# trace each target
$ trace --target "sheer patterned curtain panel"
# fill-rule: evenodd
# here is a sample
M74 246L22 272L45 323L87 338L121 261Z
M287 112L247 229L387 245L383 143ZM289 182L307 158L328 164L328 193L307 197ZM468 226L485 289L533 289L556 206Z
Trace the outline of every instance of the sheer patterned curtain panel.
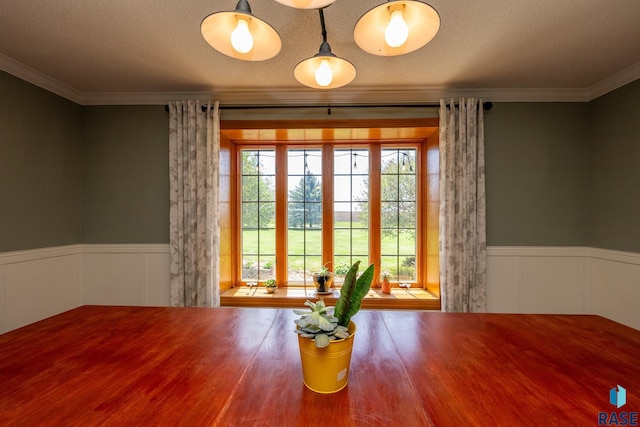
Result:
M218 307L220 299L219 280L220 275L219 268L220 235L218 201L219 191L219 151L220 143L219 120L219 103L201 105L200 101L179 101L169 103L169 157L170 191L170 297L172 306Z
M441 306L443 311L452 312L486 312L486 224L483 102L479 99L470 98L448 102L441 100L440 105L440 272Z

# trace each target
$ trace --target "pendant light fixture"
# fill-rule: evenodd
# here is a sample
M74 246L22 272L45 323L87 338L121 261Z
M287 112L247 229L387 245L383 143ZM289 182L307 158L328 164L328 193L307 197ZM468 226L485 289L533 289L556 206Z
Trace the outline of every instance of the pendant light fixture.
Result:
M351 82L356 77L356 69L350 62L333 54L327 40L327 34L325 26L323 10L319 9L323 40L318 53L312 57L298 63L294 69L294 77L302 84L309 87L319 89L332 89L341 87Z
M395 56L405 54L417 50L431 41L438 31L440 26L440 18L436 10L427 4L416 0L390 0L366 12L358 21L354 29L354 38L357 45L366 52L381 56Z
M234 11L222 12L216 12L206 17L201 24L201 32L204 38L213 48L230 57L237 59L249 61L260 61L269 59L278 54L281 49L281 40L276 30L266 22L254 16L247 0L239 0Z
M276 0L277 2L287 6L299 9L320 9L328 6L337 0Z

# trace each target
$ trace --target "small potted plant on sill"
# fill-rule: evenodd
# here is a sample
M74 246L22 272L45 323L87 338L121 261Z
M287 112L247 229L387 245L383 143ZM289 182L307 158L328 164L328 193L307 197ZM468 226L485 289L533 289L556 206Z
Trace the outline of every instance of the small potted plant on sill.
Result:
M387 271L382 271L379 277L378 281L381 287L381 289L382 293L386 294L390 294L391 292L390 278L391 276L389 272Z
M331 294L331 288L333 281L333 274L328 268L326 264L321 267L319 271L312 274L313 278L314 286L315 284L317 294L321 295L326 294Z
M275 279L273 278L271 278L265 281L265 287L267 291L267 292L271 294L276 292L277 290L277 283Z
M335 307L327 307L322 299L315 303L307 300L304 304L309 307L311 311L293 310L302 317L295 321L297 327L295 331L298 335L304 383L307 388L319 393L331 393L339 391L347 385L350 366L351 354L356 328L356 324L350 319L359 311L363 299L369 291L374 275L374 266L370 265L358 278L357 275L360 261L356 261L351 267L346 275Z

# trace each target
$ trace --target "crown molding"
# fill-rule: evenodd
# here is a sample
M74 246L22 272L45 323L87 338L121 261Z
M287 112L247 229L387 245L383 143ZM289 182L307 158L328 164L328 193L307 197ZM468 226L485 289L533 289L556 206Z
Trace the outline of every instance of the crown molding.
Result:
M0 54L0 70L8 73L25 81L35 85L52 93L67 99L78 104L83 105L83 101L84 95L80 92L67 85L56 80L3 54Z
M205 101L216 100L225 105L335 105L344 104L355 105L378 104L414 104L437 102L441 99L467 97L475 97L494 102L587 102L589 99L587 89L510 88L482 89L459 89L424 87L383 89L371 87L355 87L328 92L294 88L270 88L253 90L241 89L229 89L221 91L134 93L97 93L85 95L83 105L154 105L165 104L171 101L192 99Z
M353 86L330 91L321 91L298 87L275 87L260 89L230 88L222 90L180 92L139 92L83 93L42 73L0 53L0 69L19 78L78 104L87 106L98 105L161 105L171 101L192 99L203 100L217 100L224 105L329 105L348 104L353 105L380 104L384 105L439 102L440 99L467 97L474 97L493 102L587 102L640 78L640 62L588 88L456 88L434 87L390 88L363 87Z
M614 75L599 82L589 88L589 101L590 101L608 93L634 81L640 79L640 62L639 62L615 74Z

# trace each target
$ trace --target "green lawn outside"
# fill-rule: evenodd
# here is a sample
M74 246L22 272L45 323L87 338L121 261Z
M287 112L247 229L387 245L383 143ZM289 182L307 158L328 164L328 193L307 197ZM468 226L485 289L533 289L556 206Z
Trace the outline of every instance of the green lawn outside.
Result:
M316 269L320 267L321 243L321 230L294 230L290 229L288 235L289 268L300 270L304 268L304 255L306 246L307 260L307 269ZM363 263L367 263L366 255L368 254L368 229L361 229L355 228L351 230L345 228L350 226L350 222L337 222L334 229L335 264L338 265L349 262L348 253L354 254L354 259L360 259ZM401 264L408 256L415 256L415 240L407 233L400 233L400 238L389 236L382 237L383 269L391 270L397 263ZM270 260L275 252L275 229L262 229L258 230L243 230L243 254L253 254L260 253L262 262ZM250 259L255 262L254 258L244 255L243 263ZM359 227L359 222L353 225Z

